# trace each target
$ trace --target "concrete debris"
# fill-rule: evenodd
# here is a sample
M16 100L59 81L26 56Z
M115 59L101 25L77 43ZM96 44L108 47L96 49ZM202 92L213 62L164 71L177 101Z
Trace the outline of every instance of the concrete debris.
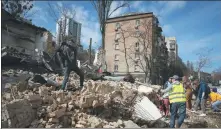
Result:
M64 79L56 74L43 74L34 78L29 78L23 79L25 83L21 84L7 82L4 84L6 89L2 94L2 127L21 128L29 127L38 128L139 128L143 127L148 128L152 127L159 128L168 127L168 124L159 119L162 117L159 110L157 109L159 102L157 96L160 86L141 83L136 80L135 83L131 83L129 75L128 77L129 81L108 81L110 80L102 81L98 80L98 81L89 80L85 82L82 90L74 91L65 91L57 90L55 85L48 83L48 79L53 82L58 86L62 81ZM79 85L79 79L73 74L71 73L68 87L73 88L77 88ZM7 75L25 73L30 74L26 71L12 70L4 73ZM196 126L188 126L192 128ZM36 82L37 77L39 78Z
M132 121L130 120L126 121L124 121L124 124L125 128L142 128L140 127Z
M3 123L7 123L4 125L9 128L24 128L30 126L30 125L36 118L36 111L32 109L31 104L26 100L14 100L7 104L4 104L2 107L2 119Z
M55 92L55 87L52 85L48 85L39 81L34 80L34 82L32 77L32 83L36 85L31 88L26 88L21 91L17 91L18 85L15 86L8 84L11 89L14 87L17 94L17 98L13 98L13 94L8 92L3 94L3 102L5 105L10 104L13 99L16 99L13 101L21 101L27 103L22 106L14 106L22 108L26 105L30 106L18 114L30 116L31 119L24 117L30 121L16 121L17 123L8 122L6 118L1 122L7 127L22 127L45 128L69 127L80 128L86 128L90 127L95 128L112 128L135 127L140 127L131 121L127 121L128 123L126 127L124 120L133 119L132 116L137 96L141 93L138 89L139 85L128 82L122 81L118 82L110 81L94 81L90 80L86 82L84 87L81 91L77 91L73 92L71 91L65 92L60 90ZM62 82L62 77L55 76L49 75L44 74L43 77L58 81L59 84L61 80ZM69 81L70 86L75 87L78 83L72 75ZM13 110L6 109L2 109L8 112L13 112ZM108 122L107 119L117 119L114 121ZM9 117L11 119L15 119L17 118ZM42 78L38 76L40 81ZM23 98L19 100L18 98ZM154 92L153 90L150 91Z

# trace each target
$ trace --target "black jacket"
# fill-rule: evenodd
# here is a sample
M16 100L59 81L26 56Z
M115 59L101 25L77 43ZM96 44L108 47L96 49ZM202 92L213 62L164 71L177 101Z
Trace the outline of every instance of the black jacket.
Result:
M63 62L65 66L76 66L77 62L77 49L76 47L71 45L67 43L62 43L61 47L58 48L57 51L58 52L60 53L62 59L62 63Z

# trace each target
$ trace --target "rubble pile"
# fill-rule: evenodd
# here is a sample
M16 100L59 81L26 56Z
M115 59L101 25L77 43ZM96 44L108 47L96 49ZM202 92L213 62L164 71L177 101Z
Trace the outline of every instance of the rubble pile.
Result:
M62 78L57 75L49 74L43 74L42 77L34 78L37 76L33 75L23 80L23 83L7 83L5 86L6 89L2 96L3 112L2 123L3 127L12 127L19 128L23 127L44 128L59 128L63 127L70 128L86 128L90 127L95 128L135 128L142 127L134 120L137 119L134 114L135 110L135 106L138 97L147 96L154 103L156 103L156 94L155 90L159 88L149 88L148 91L139 92L139 88L140 84L135 83L133 84L128 82L102 81L94 81L90 80L84 83L83 89L78 91L64 91L56 90L56 86L48 84L48 79L61 83ZM77 87L79 83L78 79L76 79L75 75L71 75L69 82L69 87ZM17 72L7 72L13 76ZM145 127L150 127L146 121ZM46 81L43 79L47 78Z

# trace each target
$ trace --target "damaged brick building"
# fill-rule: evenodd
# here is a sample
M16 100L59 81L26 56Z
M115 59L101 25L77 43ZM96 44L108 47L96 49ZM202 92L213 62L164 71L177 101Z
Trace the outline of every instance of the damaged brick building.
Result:
M6 57L8 56L10 52L15 51L18 53L22 53L21 55L15 54L10 54L17 57L18 58L26 56L28 56L32 59L36 54L34 49L38 49L38 51L44 51L52 54L55 48L54 44L52 40L52 35L47 29L33 25L31 22L22 18L16 18L6 11L2 9L2 26L1 24L2 32L2 49L7 47L8 49L7 53L1 55ZM10 59L8 58L4 59L4 63L8 61L5 59Z

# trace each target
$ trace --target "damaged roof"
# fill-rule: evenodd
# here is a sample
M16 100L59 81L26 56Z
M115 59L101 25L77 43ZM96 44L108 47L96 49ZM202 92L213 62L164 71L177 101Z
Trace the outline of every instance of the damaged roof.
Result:
M24 24L32 28L37 29L43 31L48 31L46 28L40 27L28 22L26 19L19 17L20 18L16 18L10 14L10 13L3 9L1 9L2 21L3 23L9 21L11 21L19 23Z

